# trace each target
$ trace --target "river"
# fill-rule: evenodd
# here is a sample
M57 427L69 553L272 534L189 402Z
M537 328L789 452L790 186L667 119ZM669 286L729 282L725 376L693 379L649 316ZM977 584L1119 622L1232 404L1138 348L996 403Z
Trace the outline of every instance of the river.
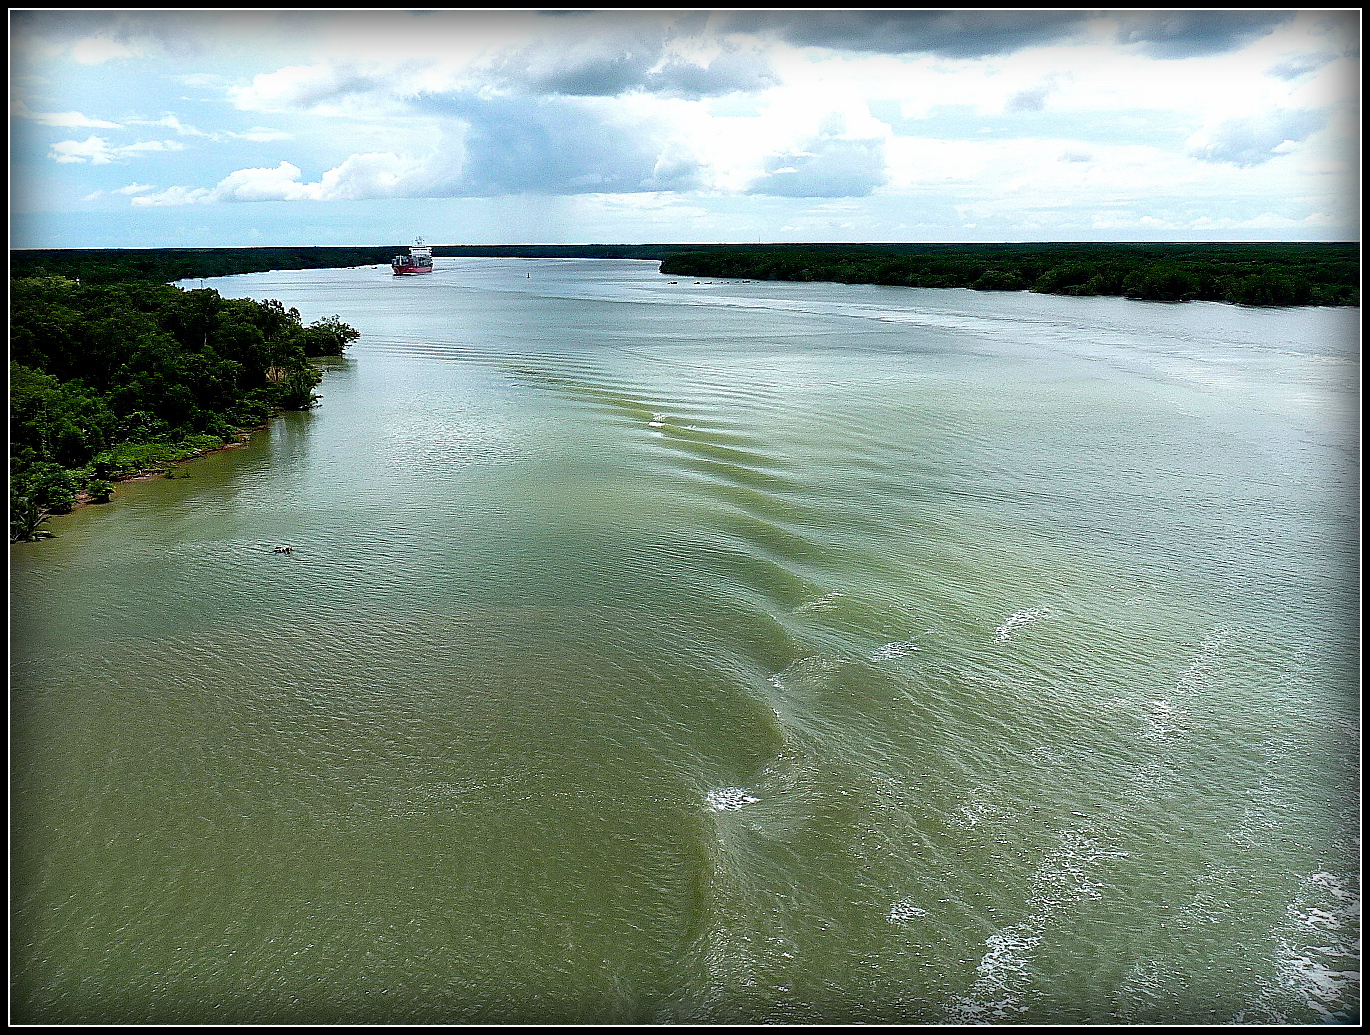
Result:
M345 359L326 361L319 408L278 418L248 445L186 465L187 477L121 485L112 502L51 520L56 539L11 547L12 1019L74 1023L1315 1023L1359 1020L1359 312L819 284L671 280L637 261L441 259L431 277L394 278L383 268L275 272L204 281L227 296L279 299L309 321L335 313L362 333Z

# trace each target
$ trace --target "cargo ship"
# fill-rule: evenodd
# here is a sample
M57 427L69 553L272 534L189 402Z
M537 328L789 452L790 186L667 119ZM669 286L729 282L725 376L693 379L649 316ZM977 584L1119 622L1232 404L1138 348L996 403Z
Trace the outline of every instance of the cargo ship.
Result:
M391 263L393 272L395 276L424 274L433 272L432 247L425 245L422 238L417 238L414 246L410 248L408 255L396 255Z

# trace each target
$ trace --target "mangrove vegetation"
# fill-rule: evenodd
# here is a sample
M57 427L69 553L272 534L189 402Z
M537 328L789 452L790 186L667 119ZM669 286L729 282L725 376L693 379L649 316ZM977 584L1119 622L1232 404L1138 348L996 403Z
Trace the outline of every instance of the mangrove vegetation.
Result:
M38 538L48 514L68 512L79 500L107 501L116 480L170 465L236 441L277 411L309 409L319 397L312 391L322 378L311 357L338 356L359 334L334 315L305 326L298 311L273 300L228 299L211 289L185 290L166 284L132 280L97 285L52 275L11 279L10 398L10 511L12 540Z
M1051 244L999 244L716 246L681 251L662 259L662 274L733 279L811 281L1046 293L1081 296L1102 295L1164 301L1202 300L1262 306L1359 305L1359 245L1329 243Z
M129 281L145 281L164 284L176 281L279 270L337 268L387 263L403 248L396 247L291 247L143 249L36 249L11 251L11 279L28 279L59 275L88 285L104 285Z

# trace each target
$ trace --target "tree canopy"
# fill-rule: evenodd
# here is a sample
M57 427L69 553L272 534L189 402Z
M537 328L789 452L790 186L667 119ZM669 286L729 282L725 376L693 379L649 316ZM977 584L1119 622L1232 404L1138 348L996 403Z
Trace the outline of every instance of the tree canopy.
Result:
M11 280L10 418L11 537L24 538L36 528L36 515L70 510L80 493L107 498L107 481L158 467L235 440L242 430L260 426L273 411L313 407L321 375L309 358L340 355L359 333L333 316L304 325L298 311L273 300L225 299L212 289L185 291L169 285L143 281L122 281L103 285L81 284L63 277L45 276Z

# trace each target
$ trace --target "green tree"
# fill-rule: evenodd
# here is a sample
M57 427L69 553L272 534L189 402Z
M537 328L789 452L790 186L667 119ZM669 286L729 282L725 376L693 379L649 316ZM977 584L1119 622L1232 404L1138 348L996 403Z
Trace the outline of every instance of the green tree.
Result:
M307 356L341 356L348 345L359 337L360 333L340 320L338 316L334 315L316 321L304 329L304 351Z
M279 385L279 404L281 408L289 410L306 410L315 406L319 397L311 390L322 380L322 375L315 369L308 367L290 371Z
M12 495L10 509L10 538L12 542L32 541L41 538L51 537L51 533L40 531L40 526L49 520L49 513L34 502L31 498Z
M1012 291L1025 290L1031 285L1013 270L1006 270L990 269L968 286L976 290Z
M74 473L56 464L48 462L41 462L30 465L17 479L12 475L12 492L47 512L66 513L75 505L79 485L77 477Z

